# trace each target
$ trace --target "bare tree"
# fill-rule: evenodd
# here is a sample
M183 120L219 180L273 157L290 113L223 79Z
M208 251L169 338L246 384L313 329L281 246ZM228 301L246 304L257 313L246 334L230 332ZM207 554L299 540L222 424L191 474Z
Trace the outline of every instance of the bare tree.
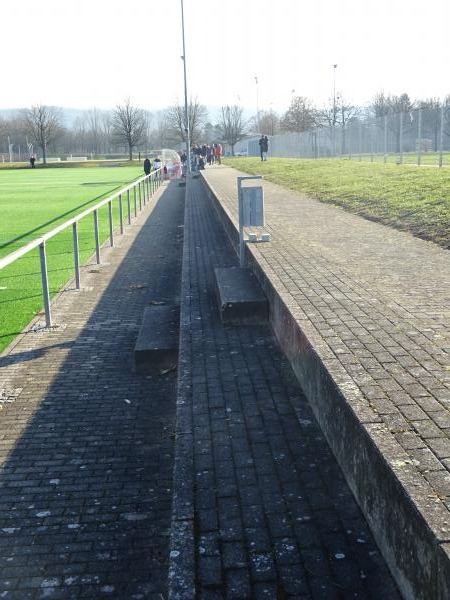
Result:
M411 120L406 119L402 122L401 114L410 115L415 107L408 94L404 93L399 96L393 95L385 95L384 92L378 92L374 97L371 104L371 109L375 118L380 117L387 117L387 124L389 129L394 133L396 140L396 151L400 152L400 141L402 133L407 131L411 124ZM379 123L382 122L380 118Z
M113 120L112 111L106 111L101 114L100 123L102 143L102 149L105 154L111 152L112 126Z
M219 124L214 124L209 121L204 124L203 130L203 138L206 143L213 143L221 139L222 135Z
M346 134L348 125L356 120L360 116L361 110L359 107L351 104L339 94L329 103L331 104L317 111L316 116L317 124L328 128L328 132L331 137L333 124L341 129L341 154L345 154L347 150Z
M87 116L88 134L90 146L90 151L96 154L100 154L101 132L101 112L97 108L93 108L87 112Z
M221 109L221 119L218 124L221 140L231 146L232 155L234 155L234 148L237 142L241 141L246 136L246 130L245 123L243 119L243 108L236 105L232 106L223 106Z
M375 117L381 117L387 115L395 114L403 112L409 112L414 109L414 104L411 100L408 94L404 93L399 96L393 95L385 95L384 92L378 92L374 97L371 104L371 108Z
M77 150L82 154L86 152L87 136L88 133L87 128L86 117L86 113L83 113L75 119L72 130L74 137L74 141L77 146Z
M42 150L43 163L46 164L47 152L47 147L64 133L63 121L63 117L60 109L56 107L42 105L38 105L24 111L24 123L25 131L35 142Z
M272 109L268 111L260 111L259 116L259 122L260 130L266 134L272 136L277 134L280 130L280 118L278 114Z
M429 98L418 102L418 107L422 112L422 124L423 128L422 133L422 138L419 142L421 145L423 139L429 135L432 141L434 151L438 151L439 143L439 135L441 123L441 110L442 104L438 98Z
M188 117L191 145L195 145L200 143L202 138L202 131L208 116L207 110L205 106L200 104L197 98L193 102L192 98L188 105ZM181 106L178 103L167 110L166 117L168 126L179 141L186 143L186 131L187 131L185 115L185 108Z
M283 116L280 123L281 127L284 131L297 132L307 131L314 128L316 125L316 110L309 99L305 97L297 96L292 98L291 104L287 112Z
M128 148L129 156L129 160L132 160L132 154L133 148L141 142L143 134L146 128L146 120L145 111L132 106L129 97L122 105L117 105L114 110L112 128L113 135L116 140Z

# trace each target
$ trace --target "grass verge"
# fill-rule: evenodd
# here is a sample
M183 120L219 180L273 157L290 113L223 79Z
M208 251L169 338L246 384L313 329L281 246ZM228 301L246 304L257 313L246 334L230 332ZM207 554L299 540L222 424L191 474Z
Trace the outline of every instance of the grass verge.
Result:
M0 173L0 257L5 256L91 206L123 187L142 174L140 166L112 168L28 170L4 171ZM42 294L39 255L39 250L35 250L0 271L0 352L4 349L42 309ZM50 240L46 243L50 292L52 296L74 275L73 256L72 227ZM87 217L80 222L78 236L81 263L85 263L95 252L93 217ZM103 207L99 212L100 240L106 240L109 232L108 207ZM116 228L119 223L119 204L116 199L113 203L113 220ZM128 218L127 198L123 198L124 220Z

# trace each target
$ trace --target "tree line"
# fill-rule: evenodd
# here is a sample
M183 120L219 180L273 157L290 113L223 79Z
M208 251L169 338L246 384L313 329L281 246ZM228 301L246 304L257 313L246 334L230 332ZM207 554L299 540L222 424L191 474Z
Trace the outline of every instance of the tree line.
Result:
M0 153L16 155L20 147L22 156L33 150L45 162L50 153L54 155L87 155L91 157L104 157L125 154L131 159L134 152L144 152L165 147L180 148L186 143L186 108L178 103L156 114L134 106L129 98L111 110L92 109L82 112L68 127L63 109L54 106L38 105L15 111L9 118L0 117ZM270 136L290 132L303 132L328 127L339 127L344 129L351 124L403 114L412 114L414 110L421 109L427 131L433 133L435 150L437 148L440 125L444 117L444 135L450 138L450 94L442 101L435 98L414 101L405 93L398 96L378 92L366 108L353 105L338 94L324 107L318 107L306 97L293 95L288 108L282 115L273 110L262 110L246 120L244 110L241 106L222 106L214 124L211 120L207 108L196 99L191 99L187 108L191 146L219 142L228 146L232 154L237 143L249 136L263 133ZM397 121L392 120L392 127L398 129Z

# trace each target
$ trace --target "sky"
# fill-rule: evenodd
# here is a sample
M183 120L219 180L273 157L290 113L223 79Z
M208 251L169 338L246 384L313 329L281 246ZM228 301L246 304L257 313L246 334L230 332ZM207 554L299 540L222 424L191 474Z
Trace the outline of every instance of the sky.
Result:
M185 53L188 96L207 106L239 105L254 113L265 110L286 111L294 95L307 97L318 107L329 105L335 92L351 104L367 105L378 91L396 95L407 92L413 100L450 95L450 46L447 37L450 9L449 0L284 0L184 0ZM184 87L181 0L4 0L1 4L2 57L0 65L0 109L29 107L40 104L65 107L110 109L129 98L133 105L150 110L164 109L176 103L184 104Z

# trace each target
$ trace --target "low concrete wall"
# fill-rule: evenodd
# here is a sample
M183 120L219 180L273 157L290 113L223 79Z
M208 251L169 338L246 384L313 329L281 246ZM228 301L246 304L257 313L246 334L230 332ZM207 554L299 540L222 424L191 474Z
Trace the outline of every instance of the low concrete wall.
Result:
M446 521L448 515L430 487L384 424L366 411L361 392L354 386L347 385L342 373L327 370L320 348L316 347L262 269L248 244L246 250L246 265L252 269L268 297L271 325L314 411L316 417L368 522L380 549L404 597L409 600L448 600L450 596L450 526ZM218 200L215 193L206 180L201 178L234 247L238 253L238 230L233 218Z

